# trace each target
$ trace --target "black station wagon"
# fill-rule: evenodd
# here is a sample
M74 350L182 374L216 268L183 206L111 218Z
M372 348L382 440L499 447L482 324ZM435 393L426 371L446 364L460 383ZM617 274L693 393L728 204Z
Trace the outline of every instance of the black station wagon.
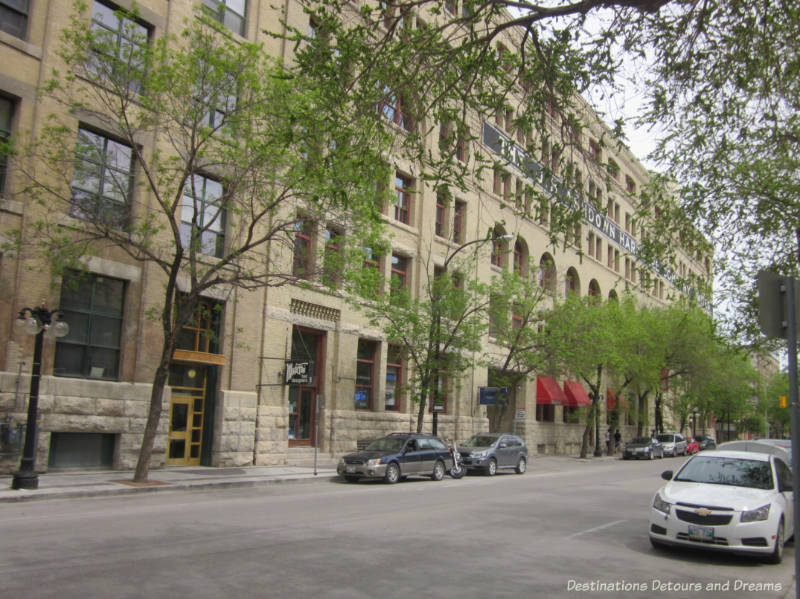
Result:
M363 478L373 479L382 478L388 483L392 484L410 475L429 476L434 480L442 480L445 474L452 466L452 457L446 445L437 437L429 435L412 433L393 433L371 442L364 450L343 456L337 467L338 474L350 482L355 482Z

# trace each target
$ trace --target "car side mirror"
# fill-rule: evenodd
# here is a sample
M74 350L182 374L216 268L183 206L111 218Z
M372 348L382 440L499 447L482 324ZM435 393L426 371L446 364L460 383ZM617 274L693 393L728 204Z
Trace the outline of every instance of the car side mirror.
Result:
M668 470L663 472L662 471L661 478L668 481L672 479L673 475L674 474L672 470Z

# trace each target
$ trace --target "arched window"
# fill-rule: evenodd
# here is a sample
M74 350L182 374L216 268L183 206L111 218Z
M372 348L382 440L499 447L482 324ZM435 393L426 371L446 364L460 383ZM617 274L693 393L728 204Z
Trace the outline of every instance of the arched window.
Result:
M539 285L547 291L554 293L555 291L556 277L555 264L551 255L546 253L542 257L539 264Z
M491 264L499 268L504 268L505 264L506 255L508 252L508 243L506 234L502 227L496 226L493 233L491 252Z
M601 298L601 293L600 288L598 282L594 279L592 279L589 284L588 291L588 296L599 301Z
M616 291L612 289L609 293L609 300L612 301L618 301L618 297Z
M518 238L514 245L513 257L514 259L514 272L521 276L526 276L528 273L528 252L526 243L522 239Z
M578 296L580 293L580 280L577 271L572 267L568 269L565 281L565 297Z

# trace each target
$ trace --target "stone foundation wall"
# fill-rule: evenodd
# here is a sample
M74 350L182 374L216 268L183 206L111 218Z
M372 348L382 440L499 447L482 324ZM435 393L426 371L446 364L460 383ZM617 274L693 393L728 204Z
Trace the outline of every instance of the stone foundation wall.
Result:
M51 433L105 433L117 435L113 464L114 469L132 469L136 465L147 416L152 386L148 384L114 382L46 376L41 376L38 403L40 416L36 460L36 470L44 473L47 469ZM4 372L0 374L0 415L5 421L24 424L27 420L27 396L30 383L30 375ZM164 466L166 438L168 430L168 409L164 408L151 460L151 468ZM0 457L0 472L9 473L17 469L21 455ZM167 387L162 405L169 406L170 393Z

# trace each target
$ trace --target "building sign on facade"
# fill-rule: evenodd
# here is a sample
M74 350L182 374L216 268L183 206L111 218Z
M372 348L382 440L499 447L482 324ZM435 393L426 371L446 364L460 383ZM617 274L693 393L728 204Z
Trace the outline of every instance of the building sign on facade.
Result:
M541 164L511 139L485 120L483 126L483 143L518 169L532 182L563 204L582 211L586 222L603 235L631 255L638 256L638 245L635 239L605 214L590 203L584 200L580 193L568 186L557 177L547 172ZM692 289L681 285L678 276L670 269L661 264L650 264L651 270L687 294L694 297L706 311L711 311L710 302Z
M285 384L296 385L308 385L312 383L313 379L313 362L308 361L304 362L290 361L286 361L285 378Z

